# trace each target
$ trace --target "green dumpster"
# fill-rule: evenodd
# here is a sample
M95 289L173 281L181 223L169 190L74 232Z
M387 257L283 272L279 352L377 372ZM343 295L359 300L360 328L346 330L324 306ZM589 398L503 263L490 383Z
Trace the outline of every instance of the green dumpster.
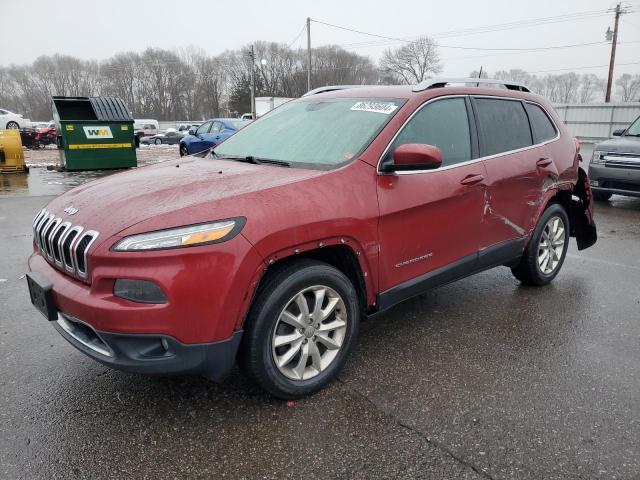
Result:
M60 164L67 170L113 169L135 167L137 163L133 126L134 120L121 99L114 97L69 97L53 96L52 101L53 113L57 131L57 144L60 155Z

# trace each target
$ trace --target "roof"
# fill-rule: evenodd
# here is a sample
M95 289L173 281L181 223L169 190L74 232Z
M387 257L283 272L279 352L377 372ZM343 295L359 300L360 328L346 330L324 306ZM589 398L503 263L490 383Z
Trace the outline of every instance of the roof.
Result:
M387 86L375 85L337 85L320 87L307 92L303 97L314 96L320 94L333 97L354 97L358 98L377 97L409 98L418 93L445 88L452 89L451 93L478 94L526 94L531 92L526 86L516 82L489 79L467 78L435 78L426 80L416 85ZM501 86L505 88L495 88Z

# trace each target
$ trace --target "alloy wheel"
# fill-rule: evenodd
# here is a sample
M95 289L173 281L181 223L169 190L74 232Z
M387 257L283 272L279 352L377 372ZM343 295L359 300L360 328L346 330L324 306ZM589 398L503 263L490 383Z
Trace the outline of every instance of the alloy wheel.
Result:
M14 121L11 121L7 123L6 128L9 129L19 129L19 125L18 123Z
M307 380L316 376L326 369L336 358L344 342L349 319L343 298L334 290L326 286L312 286L301 291L291 298L279 315L272 337L272 356L278 370L289 379L298 380Z
M549 275L553 273L559 264L563 254L565 246L565 225L563 219L558 216L552 216L547 222L543 230L539 241L538 250L538 265L541 272L545 275Z

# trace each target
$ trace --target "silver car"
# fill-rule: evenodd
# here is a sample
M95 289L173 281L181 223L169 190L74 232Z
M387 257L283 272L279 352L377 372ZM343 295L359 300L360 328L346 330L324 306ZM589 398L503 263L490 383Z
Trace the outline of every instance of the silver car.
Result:
M614 194L640 197L640 116L627 129L614 131L612 136L617 137L597 144L594 150L592 159L589 166L589 176L595 200L606 201Z

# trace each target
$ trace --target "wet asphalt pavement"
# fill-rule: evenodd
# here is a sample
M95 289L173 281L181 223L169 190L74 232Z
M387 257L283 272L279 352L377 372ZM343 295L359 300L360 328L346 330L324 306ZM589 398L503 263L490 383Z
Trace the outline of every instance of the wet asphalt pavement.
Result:
M68 344L29 303L24 274L31 245L30 223L35 212L57 193L80 179L32 168L31 178L9 180L24 185L20 192L0 181L0 479L99 478L457 478L465 479L640 478L640 199L613 198L610 204L596 206L600 239L593 248L578 253L573 244L560 274L550 287L522 288L505 268L495 269L430 292L362 325L359 341L338 381L314 397L292 403L273 400L251 385L236 370L220 386L200 378L151 378L112 371L90 360Z

